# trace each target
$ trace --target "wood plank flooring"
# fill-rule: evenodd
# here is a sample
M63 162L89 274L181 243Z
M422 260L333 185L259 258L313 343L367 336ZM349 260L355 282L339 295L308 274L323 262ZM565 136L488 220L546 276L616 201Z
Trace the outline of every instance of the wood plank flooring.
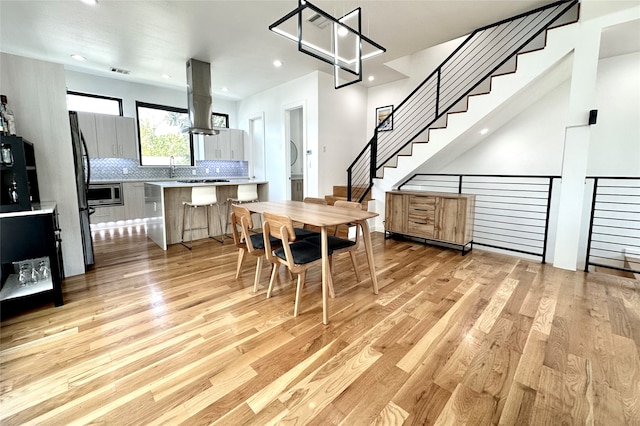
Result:
M323 327L319 268L310 269L301 301L301 316L293 318L295 284L282 269L272 299L265 298L269 274L265 264L259 294L252 293L255 258L247 257L240 279L234 279L237 253L230 240L223 245L212 240L197 241L192 252L177 244L165 252L145 238L144 227L95 233L96 268L85 275L64 280L65 306L55 308L49 303L4 319L0 325L0 425L69 425L80 424L122 425L279 424L318 425L460 425L536 425L549 424L640 425L640 281L601 273L570 272L515 257L474 250L464 257L455 251L407 241L385 240L380 233L372 235L381 294L372 295L364 251L358 252L363 280L357 283L348 256L336 258L335 299L330 299L330 324Z

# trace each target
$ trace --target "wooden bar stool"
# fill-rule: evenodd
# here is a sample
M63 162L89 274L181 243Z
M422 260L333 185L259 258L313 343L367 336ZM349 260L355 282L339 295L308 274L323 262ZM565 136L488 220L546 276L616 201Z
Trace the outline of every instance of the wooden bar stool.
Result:
M193 245L193 231L199 229L207 229L208 233L208 237L220 242L223 243L223 239L219 240L211 235L210 222L210 213L209 208L216 204L217 207L221 233L223 229L222 217L219 204L217 200L217 190L215 186L195 186L191 188L191 201L183 201L183 214L181 244L191 250ZM207 220L207 226L205 227L193 228L193 211L199 207L204 207ZM184 235L187 230L190 234L190 243L188 246L184 241ZM189 211L189 228L185 228L185 224L187 213L187 208Z

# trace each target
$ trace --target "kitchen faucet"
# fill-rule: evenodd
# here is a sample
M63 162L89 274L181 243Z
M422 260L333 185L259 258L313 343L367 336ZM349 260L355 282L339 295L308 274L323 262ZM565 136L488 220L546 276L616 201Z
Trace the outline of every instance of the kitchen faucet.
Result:
M176 171L175 160L174 156L170 156L170 161L169 159L170 167L170 178L175 178L176 176Z

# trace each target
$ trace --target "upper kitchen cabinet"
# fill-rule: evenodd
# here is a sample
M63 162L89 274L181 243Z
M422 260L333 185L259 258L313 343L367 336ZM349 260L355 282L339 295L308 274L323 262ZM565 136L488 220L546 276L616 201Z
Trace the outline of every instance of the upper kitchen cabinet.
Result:
M212 136L208 136L204 138L204 160L244 160L244 134L243 130L223 128L216 128L219 132L219 134Z
M110 115L79 112L78 115L79 126L86 141L90 157L105 158L137 158L138 152L136 140L135 121L133 118Z
M87 147L88 154L90 158L98 157L98 146L97 139L95 114L86 112L77 112L78 121L78 125L81 131Z

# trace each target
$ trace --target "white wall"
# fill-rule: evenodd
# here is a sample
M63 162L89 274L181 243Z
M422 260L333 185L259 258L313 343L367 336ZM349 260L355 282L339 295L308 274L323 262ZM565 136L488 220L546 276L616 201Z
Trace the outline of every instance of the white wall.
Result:
M57 202L61 230L63 257L65 276L71 276L84 273L84 263L80 233L80 228L72 146L66 100L65 75L62 65L0 53L0 92L6 95L15 115L17 135L21 136L34 144L39 188L41 200Z
M532 105L504 126L489 134L483 142L440 169L422 170L423 172L440 173L543 174L559 175L561 171L564 140L564 126L566 125L569 99L569 82L566 82ZM629 176L640 176L640 126L637 121L640 115L640 52L599 60L596 92L598 115L597 124L591 127L588 175Z
M238 103L238 128L249 131L249 119L264 114L266 161L266 179L269 183L269 200L281 200L286 199L289 183L287 172L289 168L286 157L286 147L289 143L285 134L285 110L303 106L303 120L305 124L303 135L305 150L311 150L312 154L304 156L306 166L305 183L310 188L318 188L318 72L314 72L290 82L270 89L247 98ZM313 191L304 195L314 196Z
M367 123L366 122L367 134L367 142L373 135L376 123L375 111L377 107L392 105L397 108L401 102L449 56L464 40L467 37L462 37L432 47L415 53L409 56L390 62L389 65L393 68L409 76L405 79L387 84L373 87L368 90Z
M591 127L590 149L588 167L588 175L600 175L640 176L640 52L603 59L599 61L596 94L596 103L594 108L598 110L597 124Z
M317 196L332 195L334 185L347 185L347 168L359 153L367 141L367 90L361 85L355 84L336 90L334 86L333 76L325 73L320 73L319 86L319 169L320 176L317 189Z
M136 118L135 102L138 101L180 108L187 108L187 87L181 90L125 81L120 79L110 78L69 70L65 71L67 90L119 98L123 99L123 110L124 116ZM237 129L237 102L213 98L213 112L229 114L229 127Z

